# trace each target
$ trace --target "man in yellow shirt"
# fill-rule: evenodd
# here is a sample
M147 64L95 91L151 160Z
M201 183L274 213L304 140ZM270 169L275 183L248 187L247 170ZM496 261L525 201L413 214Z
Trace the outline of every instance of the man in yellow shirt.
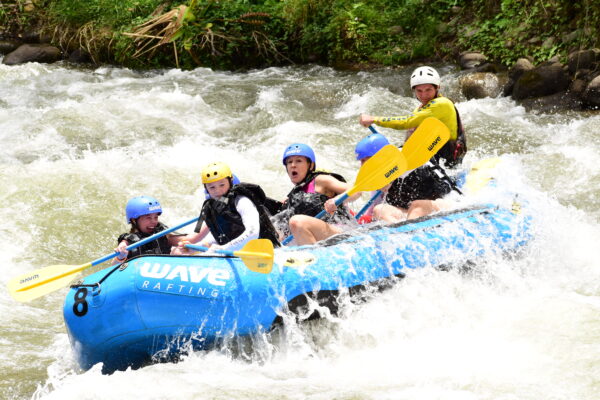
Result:
M424 120L429 117L435 117L445 124L450 129L450 140L434 157L436 161L443 161L448 168L458 165L466 152L466 139L459 115L452 101L440 95L440 77L437 71L431 67L424 66L416 69L411 76L410 84L415 95L421 103L411 114L405 116L389 117L380 117L361 114L359 123L367 127L373 123L386 128L408 130L406 137L407 139L414 129Z

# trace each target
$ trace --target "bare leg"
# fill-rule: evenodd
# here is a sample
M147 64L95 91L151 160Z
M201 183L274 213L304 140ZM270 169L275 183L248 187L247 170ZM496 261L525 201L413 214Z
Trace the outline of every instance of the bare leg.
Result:
M373 215L375 219L387 222L398 222L406 220L406 210L404 209L389 205L390 204L380 204L375 206L373 211Z
M304 215L295 215L290 219L289 224L291 232L294 237L295 241L298 245L314 244L318 241L322 240L341 232L342 230L321 220Z
M407 219L412 219L428 215L434 212L449 208L449 203L441 198L436 200L416 200L411 203L408 212Z

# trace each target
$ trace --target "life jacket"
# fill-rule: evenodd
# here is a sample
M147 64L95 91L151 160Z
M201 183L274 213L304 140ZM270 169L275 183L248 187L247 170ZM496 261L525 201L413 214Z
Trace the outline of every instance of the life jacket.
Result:
M128 259L136 256L148 254L170 254L171 249L171 245L166 235L164 235L150 242L129 251L128 254ZM158 233L167 229L167 226L159 222L151 234L139 232L121 234L118 238L117 244L124 240L126 240L129 245L136 243L154 234Z
M392 184L387 194L385 199L388 204L404 209L408 209L412 201L420 199L427 200L434 200L440 198L449 193L452 189L451 184L439 176L435 171L434 167L426 165L412 171L409 175L404 178L397 178Z
M444 161L446 167L452 168L460 164L467 151L467 140L463 125L462 124L459 112L454 105L457 121L457 140L450 140L435 154L433 158L435 162Z
M329 175L343 182L347 181L339 174L322 171L312 171L307 174L304 180L295 186L287 195L287 214L289 218L294 215L302 215L315 216L323 210L325 203L330 197L314 191L315 180L318 175ZM333 215L328 214L322 219L327 222L334 220L338 221L351 220L352 217L346 207L342 203Z
M275 246L279 246L278 235L269 218L264 206L266 195L260 186L248 183L240 183L233 186L227 193L219 199L210 198L205 200L195 231L199 233L202 222L206 223L212 235L219 245L225 244L241 235L245 230L242 218L235 206L235 199L239 196L244 196L251 200L258 211L259 215L259 238L270 239Z

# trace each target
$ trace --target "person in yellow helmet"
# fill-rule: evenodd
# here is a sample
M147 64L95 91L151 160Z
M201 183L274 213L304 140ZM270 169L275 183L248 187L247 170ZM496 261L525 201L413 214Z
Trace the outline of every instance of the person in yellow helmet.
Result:
M260 186L248 183L233 184L233 175L228 165L221 162L215 162L207 165L202 171L201 179L209 198L205 200L202 209L194 234L186 236L173 254L188 254L184 248L185 243L196 243L201 240L204 247L225 249L234 251L240 249L250 240L260 238L269 239L278 247L278 235L269 219L264 206L266 196Z

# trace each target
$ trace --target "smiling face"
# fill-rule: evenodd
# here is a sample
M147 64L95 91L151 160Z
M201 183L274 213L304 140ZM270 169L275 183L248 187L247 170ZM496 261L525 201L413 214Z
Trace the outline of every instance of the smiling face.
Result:
M416 96L419 101L424 105L431 101L436 96L438 88L432 84L419 84L421 85L416 85L413 89Z
M225 178L209 183L205 184L205 187L209 194L211 198L216 199L220 198L228 192L231 186L230 183L229 178Z
M158 224L159 213L153 213L151 214L147 214L139 217L136 222L137 227L140 232L147 234L153 233L155 228Z
M290 179L292 183L297 184L303 181L307 175L309 170L311 166L311 163L309 159L303 156L291 156L285 159L286 170Z

